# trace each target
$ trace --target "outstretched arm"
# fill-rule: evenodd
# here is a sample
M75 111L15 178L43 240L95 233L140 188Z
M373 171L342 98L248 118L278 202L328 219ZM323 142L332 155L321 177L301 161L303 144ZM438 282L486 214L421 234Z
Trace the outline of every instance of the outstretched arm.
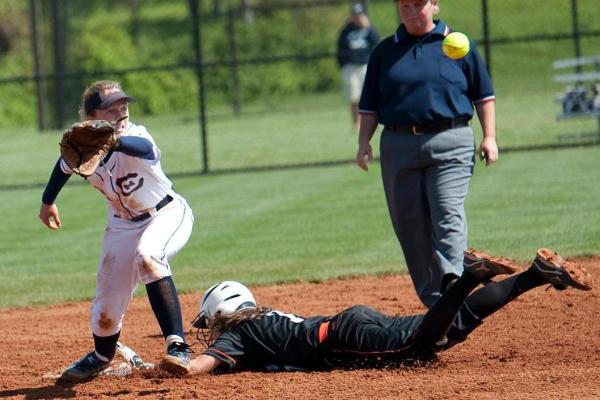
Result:
M56 230L60 228L61 224L57 207L54 203L60 191L69 179L71 175L63 173L60 166L61 159L60 157L56 163L42 197L42 203L40 208L39 217L42 223L51 229Z
M190 374L196 374L209 373L215 370L222 362L218 359L209 355L205 354L201 354L190 362Z

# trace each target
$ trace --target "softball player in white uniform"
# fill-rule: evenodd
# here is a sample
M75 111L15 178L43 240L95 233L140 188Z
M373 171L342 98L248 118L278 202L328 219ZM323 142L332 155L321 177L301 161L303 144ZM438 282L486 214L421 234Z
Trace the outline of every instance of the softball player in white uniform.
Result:
M126 308L139 282L143 282L146 286L151 305L167 343L167 354L160 365L171 372L187 372L189 362L188 347L185 343L181 313L168 259L176 254L187 242L192 232L193 214L186 201L172 189L172 184L162 171L160 163L161 154L153 139L144 127L128 121L128 103L136 100L125 94L117 82L101 81L92 85L82 96L82 114L85 119L105 119L113 121L126 117L116 125L121 146L110 154L87 181L104 195L108 203L108 219L97 276L96 295L93 301L91 327L95 344L95 350L74 363L63 374L63 380L78 381L90 379L106 368L114 355ZM60 229L60 221L54 199L73 172L63 160L59 158L43 196L40 218L49 228Z

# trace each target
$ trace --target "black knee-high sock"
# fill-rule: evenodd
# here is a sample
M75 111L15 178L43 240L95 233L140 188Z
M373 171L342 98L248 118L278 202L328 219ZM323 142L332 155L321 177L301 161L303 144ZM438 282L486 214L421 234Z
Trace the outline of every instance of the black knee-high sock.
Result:
M490 315L520 295L536 287L546 284L548 282L531 268L501 281L492 283L476 291L467 298L465 302L471 311L481 319L483 319Z
M451 285L442 296L426 314L419 328L418 336L416 336L416 340L425 344L432 344L442 339L454 321L459 310L473 289L479 285L480 281L465 271L462 276Z
M116 352L116 346L121 332L118 332L112 336L102 337L93 334L95 349L96 352L111 361L114 357Z
M160 326L164 337L171 335L177 335L185 339L183 327L181 309L174 282L170 276L146 285L147 294L153 311Z

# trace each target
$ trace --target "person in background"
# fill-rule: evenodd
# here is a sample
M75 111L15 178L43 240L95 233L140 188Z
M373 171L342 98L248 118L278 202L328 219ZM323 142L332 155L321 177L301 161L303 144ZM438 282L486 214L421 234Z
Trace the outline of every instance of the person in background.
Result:
M356 2L351 9L351 14L349 19L342 29L339 35L337 45L337 61L341 70L342 78L342 86L344 95L350 104L353 127L356 132L358 132L359 124L359 117L358 104L365 75L367 62L372 51L375 46L379 41L379 34L371 24L362 4Z

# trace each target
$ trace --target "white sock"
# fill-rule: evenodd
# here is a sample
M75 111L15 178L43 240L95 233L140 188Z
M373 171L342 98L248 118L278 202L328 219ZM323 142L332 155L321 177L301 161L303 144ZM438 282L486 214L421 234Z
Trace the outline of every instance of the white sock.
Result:
M168 335L166 339L166 345L167 347L172 344L175 343L185 343L184 339L178 335Z

